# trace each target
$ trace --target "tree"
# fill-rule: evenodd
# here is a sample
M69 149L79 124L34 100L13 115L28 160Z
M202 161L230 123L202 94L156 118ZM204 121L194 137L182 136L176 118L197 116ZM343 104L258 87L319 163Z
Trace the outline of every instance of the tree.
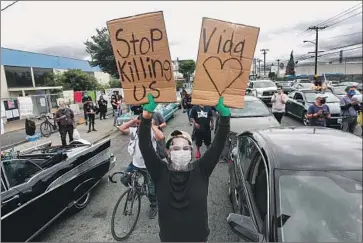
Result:
M104 72L109 74L115 78L119 78L119 76L113 51L110 38L108 31L106 27L100 29L96 29L97 34L92 36L91 37L91 41L87 40L84 44L86 45L86 51L91 57L91 61L89 61L90 65L94 67L98 66Z
M285 74L288 75L295 75L295 64L293 55L293 51L291 51L290 58L290 59L286 67L286 71Z
M69 70L67 71L56 75L55 80L55 84L58 86L63 86L63 90L85 91L86 90L97 90L101 88L102 88L95 77L91 77L86 73L80 70Z
M179 66L178 72L180 72L186 80L188 83L190 80L190 76L194 73L196 64L194 60L180 60L182 61L178 61L178 68Z
M109 82L109 87L112 88L122 88L122 86L120 80L116 79L111 79Z

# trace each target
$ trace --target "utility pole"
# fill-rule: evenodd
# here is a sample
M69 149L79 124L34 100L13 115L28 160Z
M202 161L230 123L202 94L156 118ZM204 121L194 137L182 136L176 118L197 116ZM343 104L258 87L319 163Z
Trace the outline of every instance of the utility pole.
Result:
M277 72L276 76L277 78L279 76L279 72L280 66L279 67L280 63L280 59L277 59Z
M253 67L254 72L253 70L254 74L254 78L257 79L257 58L254 58L253 61L254 61L253 65L254 69Z
M260 51L263 53L264 57L264 77L266 74L266 55L269 50L270 49L261 49Z
M318 59L318 34L319 30L322 30L328 27L326 26L319 27L317 26L311 26L313 27L309 27L308 30L315 30L316 34L315 43L315 75L317 75L318 71L317 73Z
M260 78L261 75L261 67L260 63L261 65L261 60L259 59L257 60L259 64L258 68L259 76Z

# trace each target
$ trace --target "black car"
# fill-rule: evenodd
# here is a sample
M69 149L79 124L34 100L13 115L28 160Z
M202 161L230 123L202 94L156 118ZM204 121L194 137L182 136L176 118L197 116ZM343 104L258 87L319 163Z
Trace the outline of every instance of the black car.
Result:
M321 127L281 127L243 133L239 135L236 147L232 150L232 158L229 162L230 186L230 196L234 210L226 219L233 231L246 241L297 242L362 242L362 138L339 130Z
M311 89L305 90L293 91L288 95L288 99L286 103L286 115L290 115L295 117L301 120L305 126L309 125L309 121L306 117L307 111L310 105L312 105L316 100L316 96L320 93ZM329 107L331 115L330 119L327 120L327 127L333 127L340 128L342 120L341 114L340 103L340 99L330 91L325 91L324 94L327 98L326 101L326 105Z
M104 175L114 166L115 160L110 151L110 140L108 139L93 145L82 140L74 141L68 147L52 146L48 145L34 148L14 156L10 159L1 160L1 242L12 242L16 241L21 242L32 240L52 222L65 212L69 210L75 212L84 208L89 203L91 190L95 187Z

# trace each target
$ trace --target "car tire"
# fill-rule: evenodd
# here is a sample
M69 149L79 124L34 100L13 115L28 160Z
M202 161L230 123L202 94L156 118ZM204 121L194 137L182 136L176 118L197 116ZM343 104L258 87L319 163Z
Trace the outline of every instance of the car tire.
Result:
M90 191L87 193L76 202L70 210L71 213L76 213L82 210L87 207L91 199L91 191Z

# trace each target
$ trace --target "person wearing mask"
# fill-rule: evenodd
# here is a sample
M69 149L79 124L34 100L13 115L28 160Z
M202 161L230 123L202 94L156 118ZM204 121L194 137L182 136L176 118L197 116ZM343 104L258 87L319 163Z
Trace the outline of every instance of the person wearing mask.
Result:
M55 115L55 119L58 125L61 138L62 146L66 146L67 145L66 140L66 136L68 132L69 139L69 143L73 141L73 133L75 126L74 112L69 108L66 105L64 101L61 101L59 105L59 109L56 111Z
M149 131L156 129L152 122L152 114L156 108L156 104L152 95L148 94L148 103L144 105L143 115L141 121L139 135L140 140L139 144L142 155L145 160L145 164L155 184L158 207L159 237L162 242L206 242L210 233L208 222L208 214L207 201L209 182L209 178L218 162L225 143L230 130L230 110L223 103L223 97L220 97L216 110L220 113L220 118L217 132L212 144L200 159L193 161L193 150L191 138L188 133L178 130L173 131L168 138L166 142L166 146L168 153L167 162L161 160L152 147L152 138Z
M157 126L159 130L163 132L163 128L167 127L165 126L167 125L165 120L161 114L162 113L156 112L154 112L153 115L153 120L156 126ZM158 141L157 142L157 153L161 159L165 159L167 155L166 156L165 143L165 139L163 139Z
M281 124L282 119L285 113L285 108L287 100L287 96L283 93L283 91L281 87L278 87L277 89L277 93L274 93L274 94L271 99L272 107L272 112L277 121Z
M89 123L89 128L87 133L89 133L91 132L91 128L92 126L92 131L98 131L95 128L95 116L97 111L97 107L92 103L94 102L89 102L86 107L86 113L88 117L89 120L88 125Z
M99 110L100 116L100 120L105 119L106 119L107 105L108 101L103 98L103 95L101 95L98 101Z
M186 112L188 117L188 122L189 120L190 125L192 125L191 118L191 110L193 106L191 103L192 99L190 94L186 93L183 100L183 108Z
M82 99L83 107L84 114L84 118L86 122L86 126L88 123L88 116L86 111L86 107L87 107L89 103L92 103L92 99L89 95L88 97L87 91L86 93L85 91Z
M192 108L190 117L194 126L194 136L197 152L196 150L195 158L198 159L201 157L200 148L203 144L203 142L206 146L208 148L211 143L211 132L214 128L213 114L210 106L207 106L197 105Z
M356 94L355 90L355 86L348 86L345 88L346 94L345 96L341 98L340 103L341 112L342 118L342 126L341 126L343 131L349 132L354 134L355 129L357 125L357 120L358 112L356 111L360 110L360 108L359 103L356 98L352 97Z
M140 140L139 135L139 127L141 119L141 114L136 117L136 118L122 124L119 128L123 135L130 135L130 139L128 147L128 151L132 158L132 162L128 166L124 172L131 172L135 170L140 169L146 181L148 188L149 195L148 196L150 203L150 209L148 215L150 219L155 218L157 214L157 201L154 183L147 169L144 161L144 157L139 146ZM154 152L157 148L157 141L163 140L165 138L163 133L153 122L152 129L153 130L149 130L149 139L151 148ZM124 174L121 178L121 182L126 185L128 184L129 180Z
M316 102L309 107L306 116L311 126L319 126L326 127L326 120L330 118L330 111L329 106L325 105L327 97L323 94L318 94L316 98Z

